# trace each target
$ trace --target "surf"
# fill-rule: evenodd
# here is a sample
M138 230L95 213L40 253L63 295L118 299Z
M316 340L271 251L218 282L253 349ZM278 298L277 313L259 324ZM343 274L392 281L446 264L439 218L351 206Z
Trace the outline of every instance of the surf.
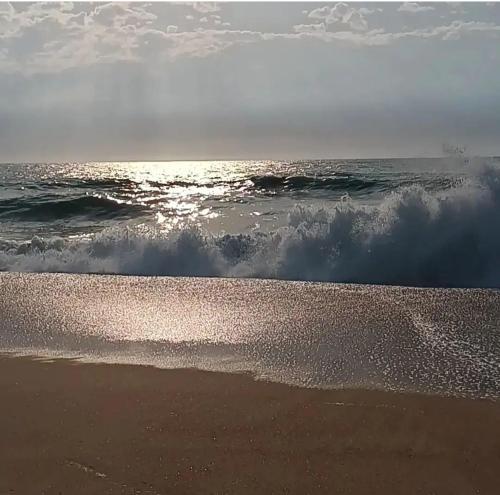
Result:
M498 168L485 166L475 176L444 191L434 192L417 185L401 188L388 194L377 205L367 206L346 198L330 208L316 208L297 206L288 214L285 225L269 232L209 233L198 226L186 226L165 232L151 226L109 228L88 238L75 240L35 237L29 242L3 241L0 250L0 271L25 271L190 276L270 278L276 279L403 285L427 287L500 287L500 173Z

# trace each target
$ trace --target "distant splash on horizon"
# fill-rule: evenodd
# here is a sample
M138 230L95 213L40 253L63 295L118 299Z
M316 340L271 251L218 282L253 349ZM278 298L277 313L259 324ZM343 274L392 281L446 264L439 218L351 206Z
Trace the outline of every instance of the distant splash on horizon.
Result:
M445 189L435 191L421 184L413 185L402 184L387 194L376 204L368 206L347 198L325 209L298 205L288 213L285 225L268 232L253 231L230 234L205 232L200 226L182 226L165 233L152 226L131 227L118 225L86 238L71 239L34 237L31 241L0 240L0 271L99 273L150 275L273 278L277 279L401 285L432 287L500 287L500 169L485 165L469 179L446 183ZM300 180L269 176L252 179L254 187L279 188L292 187ZM330 183L323 178L300 178L303 187L320 184L330 187ZM116 204L112 214L118 216L140 206ZM107 207L87 195L85 211ZM78 205L68 200L71 208Z

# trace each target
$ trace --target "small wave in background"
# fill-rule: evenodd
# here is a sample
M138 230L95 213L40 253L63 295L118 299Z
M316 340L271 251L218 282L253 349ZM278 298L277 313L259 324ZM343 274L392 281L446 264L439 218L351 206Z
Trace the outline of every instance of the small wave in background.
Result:
M236 277L245 277L446 287L500 287L500 171L497 160L384 160L356 161L144 163L94 164L52 164L0 165L0 271L23 271Z

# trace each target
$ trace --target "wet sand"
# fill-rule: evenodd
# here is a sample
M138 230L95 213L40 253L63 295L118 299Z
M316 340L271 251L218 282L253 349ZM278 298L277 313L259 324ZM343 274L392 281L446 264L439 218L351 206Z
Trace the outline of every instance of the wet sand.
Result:
M242 279L113 276L108 275L15 273L0 273L0 350L31 350L35 354L87 357L92 361L107 361L159 366L165 368L196 368L220 372L249 371L273 381L302 386L365 388L500 399L500 291L469 289L434 289Z
M68 494L301 493L405 494L498 494L500 459L500 402L357 390L331 391L297 388L279 384L254 381L251 376L186 370L163 370L143 366L83 364L61 359L51 363L5 356L0 358L0 439L0 494Z

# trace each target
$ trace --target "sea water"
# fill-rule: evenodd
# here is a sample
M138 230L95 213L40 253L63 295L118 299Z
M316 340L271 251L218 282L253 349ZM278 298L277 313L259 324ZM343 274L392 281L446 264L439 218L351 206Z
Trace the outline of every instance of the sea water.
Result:
M294 161L236 161L9 164L0 165L0 271L17 271L244 277L445 287L499 287L500 279L500 159L451 157L439 159L309 160Z

